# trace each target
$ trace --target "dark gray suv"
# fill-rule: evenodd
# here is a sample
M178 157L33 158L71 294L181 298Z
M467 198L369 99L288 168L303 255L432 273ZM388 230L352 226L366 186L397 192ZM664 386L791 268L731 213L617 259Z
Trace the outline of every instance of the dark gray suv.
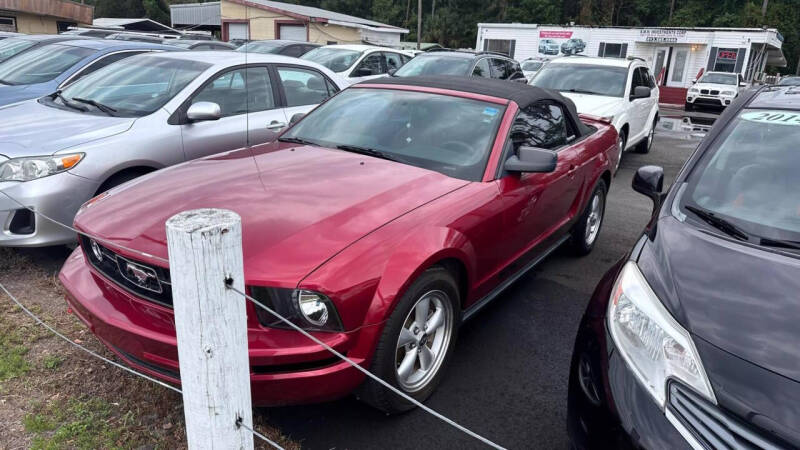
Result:
M418 55L391 75L401 77L425 75L440 75L473 76L515 81L527 82L519 63L503 54L492 52L477 52L457 50L437 49Z

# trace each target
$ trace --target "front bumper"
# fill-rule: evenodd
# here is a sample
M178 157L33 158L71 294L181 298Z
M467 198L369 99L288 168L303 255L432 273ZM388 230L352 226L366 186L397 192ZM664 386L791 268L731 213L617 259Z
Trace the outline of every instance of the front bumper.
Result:
M698 95L688 94L686 100L686 104L699 105L725 107L731 104L736 97L708 96L709 95L696 94Z
M24 207L0 193L0 246L13 247L38 247L71 243L77 239L74 232L45 218L41 215L32 213L25 208L30 208L47 216L63 224L71 226L75 215L82 204L93 196L99 186L97 182L73 175L69 171L27 182L0 182L0 190L24 205Z
M180 384L177 344L172 310L168 308L137 298L106 279L89 267L81 248L77 248L67 260L58 277L65 288L67 304L75 315L113 352L128 365L141 372L173 384ZM342 397L352 392L364 380L364 374L295 331L261 327L254 319L253 305L248 303L248 338L252 400L256 406L271 406L322 402ZM367 367L381 326L367 326L355 331L339 333L315 333L316 337L362 366Z

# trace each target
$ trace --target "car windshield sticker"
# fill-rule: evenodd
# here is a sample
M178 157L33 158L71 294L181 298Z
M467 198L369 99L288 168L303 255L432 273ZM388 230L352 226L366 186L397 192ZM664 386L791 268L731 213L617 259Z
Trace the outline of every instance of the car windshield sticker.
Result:
M796 113L785 111L759 111L755 112L747 112L740 115L741 119L753 122L773 124L800 126L800 113Z
M483 112L484 115L490 116L492 117L496 115L499 111L497 108L487 107L486 107Z

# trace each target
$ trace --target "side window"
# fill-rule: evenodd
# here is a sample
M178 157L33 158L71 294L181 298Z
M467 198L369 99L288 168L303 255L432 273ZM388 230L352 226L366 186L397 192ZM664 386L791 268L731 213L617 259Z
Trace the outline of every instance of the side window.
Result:
M568 126L562 108L556 104L539 102L525 108L519 112L511 128L511 136L515 150L520 146L530 146L548 149L555 149L566 144L568 140Z
M368 69L371 71L371 75L378 75L386 73L386 70L384 70L383 58L382 53L376 52L369 55L364 58L356 69L352 72L350 76L352 77L369 76L367 75L360 75L359 72L362 69Z
M279 67L277 70L281 81L286 99L287 107L319 104L330 96L330 89L331 87L323 75L315 70L290 67Z
M387 68L389 70L395 69L399 69L405 63L401 58L401 54L390 52L383 52L386 60Z
M412 58L404 54L400 54L400 58L402 59L402 63L405 64L412 59Z
M89 65L75 77L70 80L69 83L73 83L79 79L113 63L131 56L143 53L146 53L143 51L129 51L125 52L114 53L100 58Z
M302 55L304 53L303 48L303 46L299 45L291 45L284 49L281 53L282 54L286 56L294 57L298 57Z
M490 68L488 58L481 58L478 62L472 72L472 76L490 78L492 77Z
M519 63L515 61L507 61L508 65L508 74L510 79L516 79L524 76Z
M656 87L654 79L647 68L641 68L643 78L645 81L645 85L651 88L651 89Z
M508 79L507 66L506 61L498 58L489 58L489 63L491 67L491 77L499 79Z
M250 112L255 112L273 109L275 105L270 78L266 67L255 67L251 68L232 70L219 75L199 92L194 97L191 101L192 104L203 101L213 102L219 105L223 117L233 116Z

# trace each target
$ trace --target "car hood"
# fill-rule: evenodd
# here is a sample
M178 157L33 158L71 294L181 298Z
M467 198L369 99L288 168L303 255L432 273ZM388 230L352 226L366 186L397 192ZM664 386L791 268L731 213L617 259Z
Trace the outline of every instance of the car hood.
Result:
M588 114L600 117L618 115L624 106L624 99L617 97L613 97L598 95L563 92L562 90L561 94L570 99L575 103L577 111L580 113Z
M469 183L416 167L342 151L310 146L293 147L274 142L259 149L235 151L174 166L141 178L116 190L82 211L76 218L76 225L88 233L166 259L165 222L176 213L197 208L224 208L238 213L242 219L245 266L245 276L250 283L277 283L285 287L298 282L317 267L353 242L407 212Z
M43 105L36 100L30 100L1 108L0 113L4 117L0 134L0 154L10 157L41 155L47 155L95 140L111 136L128 130L136 119L104 116L60 109Z
M728 353L790 379L800 382L800 325L800 299L797 294L800 290L800 258L760 249L727 240L679 221L670 215L659 220L654 240L645 246L639 259L643 272L655 291L674 316L693 334Z

